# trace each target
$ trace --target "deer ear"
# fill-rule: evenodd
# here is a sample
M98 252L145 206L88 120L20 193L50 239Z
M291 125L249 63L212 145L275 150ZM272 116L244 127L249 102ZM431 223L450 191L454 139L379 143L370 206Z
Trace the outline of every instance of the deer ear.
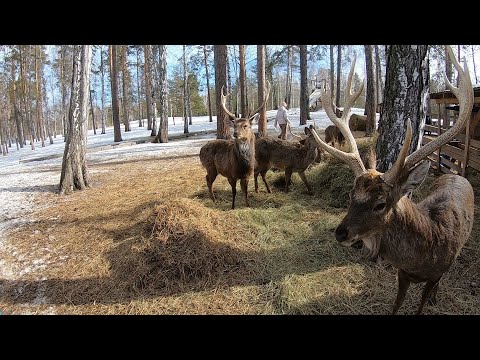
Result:
M304 131L307 136L311 134L311 130L307 127L306 128L305 126Z
M424 160L408 172L407 176L403 178L403 182L401 182L400 186L401 196L405 195L411 192L422 184L428 172L430 165L430 161Z
M258 116L259 118L259 113L255 113L254 115L249 118L250 125L252 125L256 123Z

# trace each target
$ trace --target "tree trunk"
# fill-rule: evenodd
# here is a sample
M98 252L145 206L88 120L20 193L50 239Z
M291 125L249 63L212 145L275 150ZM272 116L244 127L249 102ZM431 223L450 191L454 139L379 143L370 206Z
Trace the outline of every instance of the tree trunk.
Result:
M106 130L106 121L105 102L105 93L104 78L105 70L104 72L104 68L103 49L101 44L100 46L100 61L101 81L101 107L102 125L102 129L101 134L105 134Z
M217 139L230 139L230 129L228 125L229 119L228 115L224 111L221 104L221 96L222 87L226 88L226 45L214 45L214 55L215 77L216 106L217 122Z
M246 89L246 79L245 56L245 45L239 45L239 62L240 72L239 76L240 80L240 107L241 117L245 117L247 116L247 112ZM218 92L218 90L215 91ZM217 107L218 109L218 104Z
M285 102L287 103L287 107L290 108L291 98L291 81L292 81L291 77L292 57L292 49L290 45L288 45L287 52L287 72L285 96Z
M235 45L232 45L233 51L233 62L234 66L235 86L235 93L234 97L235 101L234 114L235 112L236 117L238 117L239 103L239 75L237 63L236 49Z
M340 108L340 102L341 74L341 57L342 59L341 50L341 45L337 45L338 49L337 54L337 73L336 90L336 94L335 105ZM337 113L337 116L340 117L340 113Z
M333 97L335 93L334 90L334 45L330 45L330 86L332 101L333 103ZM332 109L335 111L335 108ZM323 108L323 103L322 106Z
M207 56L206 45L203 45L204 56L204 60L206 73L207 93L208 112L209 118L209 122L213 122L212 115L211 101L210 92L210 87L209 76L208 65Z
M265 76L266 78L265 69L265 45L257 45L257 68L258 90L258 102L259 106L262 104L266 96L265 91ZM259 110L258 127L258 132L260 137L263 137L267 135L267 124L266 109L266 105Z
M228 109L232 109L232 91L231 78L230 59L230 55L228 49L228 45L227 48L227 63L226 61L227 69L227 91L230 95L227 100L228 101L227 105Z
M21 120L19 115L19 111L17 107L16 92L16 83L15 68L15 64L12 59L11 66L11 73L12 89L11 93L12 113L13 117L15 120L17 135L17 143L20 148L24 148L24 139L23 128Z
M118 142L122 141L121 131L120 126L120 120L118 100L118 82L117 51L117 45L110 45L110 69L111 87L112 109L112 116L114 131L114 142Z
M137 99L138 109L139 127L143 127L142 115L141 106L141 95L140 80L139 76L140 72L139 67L140 69L140 46L137 46L137 52L136 71L137 91Z
M375 82L375 76L373 60L373 52L372 45L364 45L365 51L365 56L366 74L367 80L366 97L366 101L365 108L367 117L366 126L366 136L372 136L376 131L376 105Z
M146 104L147 120L147 129L152 131L152 118L154 115L152 104L153 99L151 94L150 79L150 70L149 59L150 45L144 45L144 59L145 65L144 63L145 83Z
M187 72L187 109L189 121L189 125L192 125L192 116L191 101L191 97L190 82L189 77L190 79L190 75Z
M186 47L187 46L183 45L183 81L184 79L183 88L183 103L184 125L184 133L188 133L189 132L188 127L189 123L188 118L188 108L187 104L188 98L188 83L186 59Z
M68 124L67 119L68 113L67 115L66 100L66 78L65 74L66 64L66 45L63 45L60 50L61 64L61 90L62 104L61 102L62 110L62 122L64 142L66 142L66 137Z
M22 56L23 52L22 50L22 46L19 46L20 52L20 72L22 84L22 95L24 114L24 121L26 122L25 126L29 129L29 133L31 149L33 150L35 149L34 140L35 129L34 125L33 120L30 115L28 105L28 88L26 76L27 70L27 61L26 56Z
M164 143L168 143L168 115L167 92L167 78L166 74L167 70L166 63L166 45L159 45L159 86L158 90L159 94L159 118L160 116L159 125L159 130L154 142Z
M68 193L76 189L81 190L89 186L90 180L86 159L87 121L88 104L90 80L91 52L91 45L81 45L79 50L74 51L74 62L70 109L68 120L69 124L62 165L62 169L59 190L60 195Z
M413 132L413 138L409 153L419 148L421 144L422 132L426 118L426 113L429 91L428 45L391 45L389 49L386 73L385 89L383 105L376 148L378 162L377 167L379 171L384 172L390 168L396 160L404 140L406 129L406 121L410 118Z
M53 92L52 94L52 111L50 111L48 106L46 106L46 111L45 126L47 133L48 138L49 136L49 143L53 145L52 130L52 118L56 119L50 115L55 107L55 100ZM41 75L43 87L42 95L44 104L48 104L47 91L48 87L47 86L47 79L44 75L43 77L43 72L42 70Z
M382 103L383 101L383 93L384 91L382 77L382 72L381 67L379 50L378 45L374 45L375 53L375 59L376 65L375 69L376 77L376 93L377 105Z
M41 76L39 67L40 47L39 45L35 45L34 52L35 50L35 74L36 96L36 109L37 127L42 147L45 147L45 141L44 124L42 102Z
M97 130L96 122L95 118L94 109L92 98L92 91L90 88L89 93L89 97L90 105L92 120L92 126L94 134L95 136L96 134L96 128Z
M122 47L122 89L123 97L122 101L125 132L131 131L129 117L129 102L128 95L129 97L128 88L128 83L127 85L129 75L127 68L127 53L126 55L127 44Z
M475 62L474 49L474 45L471 45L472 54L473 68L474 70L475 84L478 84L476 68Z
M152 113L153 111L152 123L151 136L157 136L157 126L156 122L158 109L157 106L158 97L157 93L157 89L155 84L158 82L158 78L157 73L155 66L156 60L158 56L158 44L151 47L152 50L150 56L150 65L151 63L150 70L150 89L152 96Z
M300 125L305 125L310 118L309 113L309 98L308 91L307 86L308 88L307 69L307 45L300 45Z

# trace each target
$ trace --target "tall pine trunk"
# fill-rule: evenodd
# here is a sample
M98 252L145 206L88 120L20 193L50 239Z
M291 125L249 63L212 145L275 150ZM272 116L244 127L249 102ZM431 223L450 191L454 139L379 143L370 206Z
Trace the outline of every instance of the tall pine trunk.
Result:
M104 69L104 65L103 50L102 45L100 45L100 62L101 82L101 103L102 129L101 134L105 134L106 130L106 120L105 101L105 94L104 77L105 73Z
M81 190L89 186L90 180L86 159L87 125L87 119L90 78L91 56L91 45L83 45L74 50L74 58L72 88L71 95L69 116L68 120L69 124L63 159L59 191L61 195L68 193L76 189Z
M144 59L145 65L144 63L145 85L146 104L147 120L147 129L152 131L152 118L154 115L152 104L153 100L151 93L150 74L150 45L144 45Z
M139 78L140 70L140 46L137 46L137 52L136 71L137 91L137 99L138 109L139 127L143 127L143 123L141 105L141 96L140 77Z
M262 104L266 95L265 92L265 45L257 45L257 68L258 90L258 102L259 106ZM266 110L267 104L259 110L258 127L258 132L260 137L267 136L267 125Z
M334 45L330 45L330 88L332 100L335 93L334 90Z
M340 102L341 74L341 57L342 59L341 51L341 45L337 45L338 49L337 50L337 69L336 94L335 105L340 108ZM337 113L337 116L340 117L340 113Z
M230 129L227 122L228 120L228 115L224 111L221 105L221 93L222 87L226 88L226 60L227 56L226 51L227 45L214 45L214 55L215 77L216 106L217 122L217 139L230 139Z
M287 50L287 74L285 92L285 102L287 103L287 107L290 108L291 98L291 84L292 80L291 77L292 57L292 48L289 44Z
M239 45L239 62L240 72L239 76L240 80L240 110L242 118L247 116L247 111L246 88L246 79L245 56L245 45Z
M309 100L308 91L307 86L308 88L307 69L307 45L300 45L300 125L305 125L310 118L309 113Z
M377 169L383 173L395 163L403 142L406 130L406 120L410 119L413 132L413 138L409 154L421 146L422 132L426 118L426 113L429 90L429 80L428 45L390 45L388 52L384 98L379 129L379 134L376 145L377 159Z
M120 120L118 100L118 78L117 55L117 45L110 45L110 73L111 87L112 109L112 115L114 131L114 142L118 142L122 141L121 131L120 126Z
M126 55L127 44L122 47L122 89L123 97L122 101L123 109L123 113L125 132L131 131L130 127L129 114L129 99L128 84L127 84L129 76L127 66L127 53Z
M154 142L167 143L168 141L168 114L167 91L167 78L166 74L167 70L166 63L166 45L159 45L159 80L158 84L159 100L159 130Z
M187 74L186 53L186 47L187 46L183 45L183 81L184 79L183 88L183 104L184 126L184 133L188 133L189 132L188 127L189 123L188 116L188 107L187 103L188 99L188 78Z
M39 135L41 142L41 146L45 148L45 137L44 126L43 109L42 102L43 104L42 94L41 71L39 65L40 49L40 45L35 45L34 51L35 53L35 70L36 104L36 110L37 126Z
M208 108L209 122L213 122L212 114L210 88L209 76L208 65L207 56L206 45L203 45L204 59L206 75L207 91L207 98Z
M12 58L11 67L11 73L12 89L11 94L12 114L15 121L17 136L17 147L24 148L24 139L23 128L19 112L17 105L16 94L16 84L15 67L15 63Z
M473 67L475 80L475 84L478 84L476 68L475 62L474 45L471 45L472 55Z
M366 136L371 136L375 133L376 129L376 105L375 82L375 76L373 60L373 52L372 45L364 45L365 51L365 57L366 73L367 81L366 96L366 100L365 109L367 117L366 126Z
M382 103L383 101L383 93L384 91L382 77L382 73L380 59L378 44L374 46L375 52L375 59L376 67L375 65L376 81L376 93L377 105Z

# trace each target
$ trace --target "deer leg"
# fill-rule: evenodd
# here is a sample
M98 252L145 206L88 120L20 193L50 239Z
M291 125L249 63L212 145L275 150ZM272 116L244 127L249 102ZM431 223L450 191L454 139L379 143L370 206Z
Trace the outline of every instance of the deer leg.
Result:
M266 174L268 170L266 170L261 172L262 179L267 189L267 192L270 193L272 192L266 180Z
M311 187L308 182L306 178L305 174L303 171L298 173L308 190L311 195L312 191Z
M258 178L259 172L255 172L254 174L254 178L255 192L258 193Z
M241 187L242 191L244 194L245 202L247 207L249 207L250 206L248 200L248 178L246 179L241 179L240 182Z
M235 207L236 188L237 179L229 178L228 179L228 180L231 186L232 190L232 209L236 208Z
M427 281L423 289L421 302L418 308L416 313L417 315L421 314L423 308L426 301L430 296L434 288L437 288L437 290L435 290L434 297L436 297L436 291L438 290L438 285L440 278L438 280L434 281Z
M285 192L288 193L289 191L289 186L291 178L292 173L292 169L288 168L286 168L285 171Z
M209 191L209 195L213 202L216 200L212 189L213 183L215 180L217 176L217 172L215 171L211 171L207 173L206 178L207 186Z
M395 315L405 299L406 293L411 283L407 273L400 269L398 269L398 288L397 297L393 308L392 315Z
M433 288L428 299L428 302L426 302L430 305L436 305L437 303L436 296L438 289L439 285L439 281L438 281Z

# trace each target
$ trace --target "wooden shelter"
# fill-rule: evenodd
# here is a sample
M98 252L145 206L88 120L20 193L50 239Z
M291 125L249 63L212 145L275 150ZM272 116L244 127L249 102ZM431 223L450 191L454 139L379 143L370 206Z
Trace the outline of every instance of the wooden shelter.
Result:
M433 152L429 157L429 159L437 170L447 173L455 173L464 176L469 166L480 172L480 87L474 87L474 103L470 119L468 119L466 127L462 132L458 134L454 140ZM429 114L431 119L436 115L436 121L432 120L430 124L426 124L424 129L425 131L422 142L423 146L451 127L457 119L459 107L457 98L450 90L444 91L430 94L430 98L437 106L432 111L437 113Z

